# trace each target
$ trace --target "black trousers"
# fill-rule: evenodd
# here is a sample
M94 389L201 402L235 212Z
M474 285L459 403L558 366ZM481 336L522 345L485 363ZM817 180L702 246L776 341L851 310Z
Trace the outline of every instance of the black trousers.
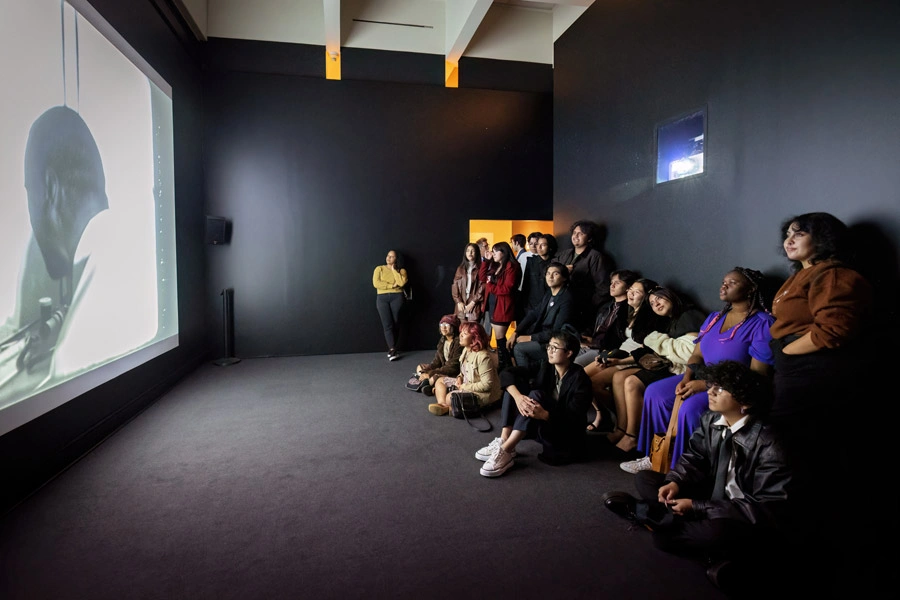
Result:
M713 519L682 517L676 515L672 525L664 528L658 527L653 529L653 541L657 548L670 553L699 558L710 558L714 560L737 559L755 556L762 542L758 533L750 523L739 519L723 518ZM640 498L651 503L658 503L658 490L665 482L665 475L654 471L641 471L635 475L635 485Z
M385 340L389 350L394 349L399 338L399 329L400 315L404 300L403 293L396 293L378 294L376 298L376 306L384 331Z

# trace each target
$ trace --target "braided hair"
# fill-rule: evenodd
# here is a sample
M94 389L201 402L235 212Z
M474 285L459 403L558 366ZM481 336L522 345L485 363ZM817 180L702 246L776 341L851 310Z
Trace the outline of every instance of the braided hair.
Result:
M749 304L746 316L737 324L733 328L729 337L719 341L727 341L733 339L738 329L752 316L760 311L769 313L764 300L761 290L762 285L765 276L758 270L736 266L730 272L737 272L751 284L752 288L747 299ZM699 343L706 333L710 331L720 319L724 318L732 309L732 305L728 302L723 309L712 319L707 327L701 330L698 336L695 340L695 343Z

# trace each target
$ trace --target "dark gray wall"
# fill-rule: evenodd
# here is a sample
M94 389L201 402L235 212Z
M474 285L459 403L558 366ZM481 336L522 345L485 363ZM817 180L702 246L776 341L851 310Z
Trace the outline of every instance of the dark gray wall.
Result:
M234 287L235 350L238 357L382 351L386 347L376 311L372 272L392 247L406 256L414 291L403 348L428 348L436 341L436 322L451 309L450 282L468 239L469 219L548 219L552 217L552 101L548 93L446 88L439 84L366 81L364 51L346 52L344 73L357 78L334 81L304 76L303 64L313 73L324 52L313 46L309 56L305 47L213 40L205 80L204 157L208 213L231 219L233 231L230 245L209 248L211 310L217 310L218 289ZM420 68L424 75L434 68L431 56L401 54L397 68L406 80ZM376 76L387 76L390 53L378 53ZM259 73L245 60L223 60L224 55L239 57L252 53Z
M644 274L694 292L708 308L718 307L717 288L723 274L737 264L785 276L788 267L780 255L779 224L789 215L812 211L829 211L849 223L869 225L868 244L878 241L880 257L896 269L900 230L900 66L900 4L892 1L855 2L819 1L735 3L711 0L640 2L616 0L596 3L556 42L554 84L554 215L558 225L588 217L609 226L608 247L621 266L643 270ZM708 106L707 174L691 180L654 186L654 127L658 122L702 106Z
M181 35L179 26L164 19L165 10L149 0L92 0L92 4L111 24L173 87L177 253L180 347L129 372L0 437L0 514L42 483L86 452L149 404L179 379L198 366L207 355L210 324L207 314L203 236L201 149L201 95L195 45Z

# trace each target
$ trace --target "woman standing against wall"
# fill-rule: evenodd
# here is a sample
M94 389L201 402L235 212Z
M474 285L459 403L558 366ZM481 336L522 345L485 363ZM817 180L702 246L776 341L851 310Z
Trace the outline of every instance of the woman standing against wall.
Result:
M376 290L376 307L383 326L385 338L388 348L388 360L393 361L400 357L396 347L399 336L399 327L400 315L404 300L403 288L408 282L407 273L402 264L402 257L394 250L390 250L386 257L386 264L376 267L373 274L373 285Z
M513 254L511 247L505 242L497 242L492 248L491 259L483 261L480 267L479 278L485 285L486 301L486 310L489 314L492 329L497 342L499 365L500 371L511 364L509 353L506 346L506 334L511 323L514 319L514 294L517 290L521 275L521 269Z
M482 316L482 306L484 298L484 285L479 278L479 268L482 261L479 247L474 243L470 243L465 246L463 259L456 271L451 288L451 293L454 303L456 316L462 321L479 322Z
M773 314L776 319L770 330L773 340L775 398L771 414L772 421L781 431L794 472L794 485L791 501L796 538L810 554L809 565L816 565L817 572L832 570L853 545L839 543L854 527L855 511L834 511L830 503L822 502L824 482L841 481L851 489L856 478L867 472L868 462L880 463L883 455L861 456L852 463L850 453L871 446L866 434L873 430L854 417L865 417L867 408L876 409L871 415L878 420L876 405L865 402L873 395L866 392L867 380L890 369L890 365L862 361L879 361L877 349L853 343L860 337L873 298L869 283L845 262L848 256L848 229L844 223L829 213L808 213L788 219L782 226L784 251L796 272L780 287L773 302ZM858 425L831 445L822 441L838 423L854 423ZM874 436L888 435L875 427Z

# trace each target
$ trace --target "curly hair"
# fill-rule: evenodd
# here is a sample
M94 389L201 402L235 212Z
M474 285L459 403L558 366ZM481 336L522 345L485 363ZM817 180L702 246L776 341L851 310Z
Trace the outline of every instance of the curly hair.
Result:
M824 260L833 259L841 260L846 258L848 235L848 227L840 220L829 213L821 212L815 212L795 216L784 221L781 226L782 240L791 225L795 224L799 230L809 234L814 249L813 256L809 259L810 264L815 264ZM801 266L800 261L791 261L794 270L800 270ZM781 252L785 255L783 247Z
M576 228L580 228L586 237L588 246L593 246L597 230L597 225L591 221L585 220L579 220L572 224L570 228L570 234L574 233Z
M465 333L472 336L473 338L468 347L472 352L478 352L489 347L490 341L484 329L480 323L470 322L461 322L459 329L459 333Z
M742 363L730 360L726 360L717 363L700 367L697 372L697 376L705 381L709 387L720 386L731 394L737 402L745 407L748 414L758 415L767 414L772 402L772 388L768 380Z

